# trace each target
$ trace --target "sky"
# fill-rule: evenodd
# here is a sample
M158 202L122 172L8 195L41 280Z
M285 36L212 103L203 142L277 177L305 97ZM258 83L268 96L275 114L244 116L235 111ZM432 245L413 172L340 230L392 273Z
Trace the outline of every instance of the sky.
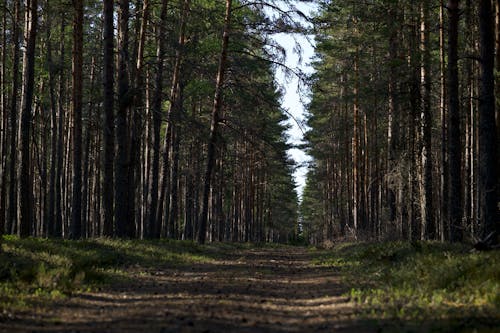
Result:
M298 78L294 76L286 81L283 71L279 69L276 72L276 80L284 89L284 95L282 101L282 107L289 115L288 123L291 127L287 134L289 135L289 143L294 144L301 144L303 137L304 125L299 126L297 122L302 123L305 118L305 104L309 103L307 91L298 92L299 82ZM287 50L286 66L290 68L297 68L305 73L310 74L313 70L310 64L314 55L313 38L309 38L296 34L281 34L273 35L274 40ZM295 148L288 151L290 157L294 159L297 165L299 165L294 174L294 178L297 185L297 190L300 198L301 197L305 183L307 168L306 164L311 158L301 150ZM297 0L296 8L309 16L316 10L316 5L301 3ZM299 43L302 51L300 57L294 50L296 43Z

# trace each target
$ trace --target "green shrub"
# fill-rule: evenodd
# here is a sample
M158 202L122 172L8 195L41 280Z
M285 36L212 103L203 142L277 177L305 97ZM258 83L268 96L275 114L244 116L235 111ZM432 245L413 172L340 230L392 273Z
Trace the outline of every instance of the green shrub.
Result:
M389 242L387 243L372 243L342 244L330 251L323 252L316 260L316 264L340 269L345 282L351 286L349 296L355 301L379 316L385 317L424 318L450 318L458 316L486 317L500 319L500 251L477 252L465 245L430 242Z

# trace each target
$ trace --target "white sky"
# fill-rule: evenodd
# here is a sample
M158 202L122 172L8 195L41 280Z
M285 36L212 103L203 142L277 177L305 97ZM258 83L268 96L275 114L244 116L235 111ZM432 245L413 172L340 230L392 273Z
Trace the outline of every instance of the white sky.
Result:
M304 72L309 74L313 71L310 65L311 60L314 54L314 48L312 44L314 40L297 34L293 35L287 34L276 34L273 39L286 49L287 53L286 65L290 68L297 68ZM276 79L278 83L284 87L285 93L282 102L282 107L301 124L304 119L305 112L304 103L309 103L307 92L303 92L299 94L298 89L299 85L298 78L294 77L287 82L282 71L278 70L276 74ZM289 143L293 144L297 144L301 143L303 136L302 132L296 121L290 118L287 123L291 125L291 129L287 132L290 137ZM301 166L295 171L294 176L299 196L301 198L307 171L307 166ZM311 160L309 156L299 149L291 149L288 153L295 161L299 165ZM296 7L305 14L309 16L316 10L316 5L310 4L305 4L297 1ZM299 55L294 52L294 47L298 42L302 50L302 62L299 62ZM305 130L304 125L301 130Z

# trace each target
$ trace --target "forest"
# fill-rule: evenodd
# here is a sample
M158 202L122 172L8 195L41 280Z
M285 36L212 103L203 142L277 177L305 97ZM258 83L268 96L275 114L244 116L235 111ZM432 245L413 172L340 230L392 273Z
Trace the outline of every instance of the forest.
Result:
M498 246L500 231L499 115L500 67L500 13L498 1L447 1L423 1L326 1L315 20L317 46L308 123L305 148L313 158L301 206L304 228L310 241L320 242L346 236L354 239L431 240L476 243L486 246Z
M266 19L260 5L250 6L236 3L233 10L220 1L121 1L84 1L53 1L4 1L2 17L2 73L1 190L0 214L4 233L22 236L57 237L76 239L96 237L155 238L243 241L287 241L296 234L297 198L291 176L293 165L287 154L285 115L280 108L280 90L274 81L272 60L279 63L283 51L280 46L269 42L269 34L299 28L293 21L296 14L281 12L278 23Z
M0 332L320 332L496 332L500 326L500 21L500 0L403 0L0 0ZM292 89L304 102L304 115L283 106ZM299 148L311 158L306 162L297 161L291 151ZM291 132L294 125L302 130L302 142L293 142ZM295 37L295 45L285 45L280 36ZM301 59L306 48L314 48L312 59ZM303 188L298 170L307 168ZM295 66L288 61L292 53L300 59Z

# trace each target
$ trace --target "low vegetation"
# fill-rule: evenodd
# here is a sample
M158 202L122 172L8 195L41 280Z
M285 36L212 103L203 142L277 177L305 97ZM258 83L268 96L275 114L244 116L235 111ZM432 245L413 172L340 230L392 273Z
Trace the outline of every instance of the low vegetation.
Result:
M193 242L161 240L123 240L99 239L76 241L34 238L22 239L12 236L4 236L0 256L0 311L7 309L13 310L27 308L34 302L40 302L48 298L64 297L74 292L99 288L108 283L115 283L129 279L129 273L131 269L147 270L157 267L170 267L210 261L236 249L248 245L226 244L206 245L202 246Z
M345 283L350 287L349 297L365 309L368 317L382 319L396 318L418 322L436 320L452 322L456 319L500 323L500 251L478 252L462 244L454 244L430 242L393 242L391 243L347 243L339 245L330 250L318 252L317 265L327 266L340 270Z

